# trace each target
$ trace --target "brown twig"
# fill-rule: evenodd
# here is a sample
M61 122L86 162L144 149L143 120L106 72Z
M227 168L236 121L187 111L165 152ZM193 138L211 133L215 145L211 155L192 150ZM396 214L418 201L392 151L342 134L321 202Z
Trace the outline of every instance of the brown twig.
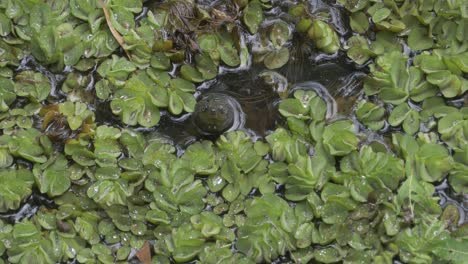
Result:
M130 55L124 47L124 40L122 36L120 34L113 26L110 18L110 14L106 4L102 1L104 0L99 0L99 2L102 8L105 18L107 24L111 33L116 40L120 46L124 51L129 59L131 60L131 56Z

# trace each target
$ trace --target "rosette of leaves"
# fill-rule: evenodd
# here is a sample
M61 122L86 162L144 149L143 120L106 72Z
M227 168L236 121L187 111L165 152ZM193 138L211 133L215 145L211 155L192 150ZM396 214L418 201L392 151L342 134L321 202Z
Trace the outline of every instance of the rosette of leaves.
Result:
M371 41L367 39L363 36L353 36L347 40L346 48L348 57L358 64L362 65L366 63L369 59L381 55L395 51L402 51L402 46L396 34L391 32L385 31L380 31L376 33L375 40Z
M65 145L64 150L65 155L70 156L72 160L81 166L86 167L95 165L95 159L96 157L93 151L89 150L89 146L91 145L91 136L88 134L81 134L80 138L72 139L68 140Z
M130 125L136 125L138 124L147 127L155 126L159 121L160 117L160 111L153 98L158 97L164 90L158 86L155 82L153 82L147 74L143 72L139 72L125 82L124 86L115 92L111 104L111 108L113 113L120 116L123 123Z
M351 194L354 199L361 202L366 202L370 192L374 191L374 188L379 187L381 190L384 186L391 190L395 190L398 188L400 181L404 179L405 175L405 169L403 160L392 156L391 154L380 152L375 152L370 146L363 146L359 152L354 151L342 159L340 163L341 172L350 176L349 181L349 185L351 189Z
M305 199L312 192L316 190L320 190L323 186L334 173L335 172L334 165L334 159L327 153L322 145L317 144L314 149L315 151L314 156L310 157L305 155L299 157L297 161L288 165L288 175L283 179L276 177L275 179L285 183L285 196L288 200L295 201L300 201Z
M0 114L0 129L4 129L4 133L8 134L13 132L6 132L9 130L13 130L18 128L27 129L32 128L33 124L33 120L32 117L37 114L38 114L42 104L31 103L26 105L22 108L11 109L8 113L4 113Z
M103 168L98 168L95 173L94 178L95 176L96 181L92 183L89 187L87 191L87 195L96 202L100 204L108 206L117 205L127 205L127 198L133 194L134 188L129 184L127 179L123 178L119 168L109 167Z
M219 168L219 166L216 161L216 154L211 141L203 141L201 142L197 142L189 146L185 152L181 159L186 160L190 169L195 173L199 175L209 175L213 174L217 172Z
M262 162L264 153L259 153L255 150L254 145L249 136L243 132L239 131L236 131L223 135L215 142L219 150L219 158L221 166L220 171L221 176L227 183L222 192L223 197L229 201L235 200L240 194L246 196L254 186L261 182L258 177L267 175L258 172L266 170L266 163Z
M116 55L113 55L111 59L107 59L100 64L96 71L101 77L105 78L114 85L119 86L126 84L125 80L126 81L130 73L134 72L136 69L135 65L131 62L124 58Z
M71 130L76 130L83 126L83 124L92 124L95 117L93 112L87 108L89 107L85 103L77 102L74 103L70 101L67 101L58 105L58 112L67 118L67 123Z
M419 112L413 109L407 104L403 103L394 108L391 113L388 119L389 124L394 127L401 125L404 131L410 135L414 134L419 131L420 125L420 117Z
M18 170L10 169L0 169L0 179L2 183L0 187L0 212L6 212L9 210L15 210L19 208L21 203L22 202L31 195L32 191L34 180L32 173L26 169L16 169Z
M175 115L180 115L183 111L188 112L193 112L195 107L196 101L193 95L196 89L195 85L191 82L181 78L175 78L171 79L166 77L168 77L166 73L162 73L160 76L150 74L152 79L158 82L160 86L153 93L152 97L152 101L159 107L167 107L170 112Z
M357 149L357 146L359 142L356 132L355 126L352 121L348 120L339 120L328 125L323 129L323 133L321 136L323 145L327 152L334 156L343 156L348 154L352 151Z
M468 89L468 81L463 77L463 73L468 73L468 68L465 61L468 59L466 53L455 56L448 56L444 54L422 54L416 57L414 64L420 68L426 75L427 82L438 87L441 93L447 98L452 98L464 94Z
M41 102L47 98L51 90L51 85L49 80L43 73L35 72L30 70L26 70L28 71L23 71L17 74L14 79L15 81L14 86L14 90L17 96L26 97L33 102Z
M237 36L233 33L231 34L227 32L222 32L218 33L203 33L197 36L197 43L199 47L205 54L209 54L213 62L217 65L221 62L231 67L235 67L240 65L241 61L240 55L240 51L236 47L235 40Z
M399 257L406 262L427 262L438 261L442 263L446 262L461 263L466 260L466 252L464 249L468 244L468 240L464 239L458 239L450 236L450 232L446 229L446 224L435 217L426 215L419 224L412 228L408 228L398 234L395 243L399 249Z
M296 90L293 95L295 97L282 100L279 106L279 111L283 116L288 118L293 117L302 120L306 120L310 119L320 121L325 119L327 112L327 106L324 100L315 92L311 90Z
M393 145L397 147L400 155L405 158L406 179L398 189L397 202L399 208L406 208L409 212L411 219L415 219L421 215L430 214L438 216L440 213L440 208L438 204L438 197L432 197L435 190L433 185L427 182L436 181L442 179L452 169L452 158L443 146L433 143L421 143L421 146L411 135L393 134Z
M33 128L23 130L16 130L12 131L11 135L4 135L0 136L0 147L5 148L7 147L10 154L15 157L19 157L36 163L44 163L47 159L46 155L52 152L51 147L51 143L49 139L37 130Z
M214 264L227 263L253 264L255 263L254 261L244 255L240 253L233 253L230 248L231 246L230 244L222 245L217 245L214 243L205 246L202 252L198 255L200 263Z
M142 154L142 161L143 165L152 165L159 169L164 166L177 159L176 154L175 156L176 149L171 141L158 135L154 135L151 137L147 138L147 144L145 145L141 154L137 153L131 155L137 157ZM127 141L128 137L125 138L125 142L134 143L135 140L139 140L138 136L131 138L132 142ZM120 142L124 142L123 137Z
M423 180L430 182L438 181L445 177L451 169L453 165L453 159L449 154L447 149L442 146L438 144L431 143L427 143L420 146L415 156L415 162L414 167L416 175L420 177Z
M96 158L96 162L99 166L104 167L112 167L116 166L118 157L121 156L121 149L118 140L121 134L120 130L117 128L106 126L98 126L96 131L93 144L94 148L94 154Z
M314 43L317 48L324 52L328 54L333 54L337 52L340 48L340 41L337 32L327 23L318 19L314 19L311 24L307 31L307 35Z
M375 53L370 49L368 41L365 37L361 36L353 36L347 40L346 46L347 52L347 56L352 59L356 63L361 65L367 62L370 58L375 56Z
M18 46L13 45L13 43L8 43L3 40L0 40L0 47L3 51L0 57L0 76L6 78L10 78L13 76L13 72L8 66L18 67L20 63L20 60L24 58L28 53L25 47L20 42ZM7 30L9 29L3 28L1 30ZM4 21L0 23L6 23Z
M418 68L413 66L407 68L407 57L400 52L394 51L395 52L386 53L378 57L375 64L370 65L371 75L369 78L365 79L364 88L366 95L378 95L381 100L387 103L398 105L409 99L418 102L420 102L427 98L434 96L438 93L437 87L426 81L423 71Z
M210 238L214 238L219 243L230 243L234 241L235 237L234 231L224 226L222 218L214 213L212 212L206 211L197 215L191 216L190 221L195 230L199 230L205 238L209 239Z
M57 21L49 21L40 21L44 23L39 29L34 28L31 44L32 44L31 50L34 57L46 65L53 64L54 69L61 70L65 66L74 66L81 58L85 52L85 44L82 40L83 27L68 22L56 20ZM39 12L42 14L33 14L45 17L50 17L49 10L45 9ZM47 5L38 5L42 7Z
M48 161L42 164L36 164L33 169L34 177L37 187L38 185L40 193L47 193L49 197L59 196L69 189L71 185L70 177L72 172L68 164L68 160L61 154L56 156L51 157Z
M160 169L154 171L148 175L148 179L145 182L145 187L148 191L153 192L154 201L151 206L151 210L147 214L148 221L156 223L161 222L165 222L170 223L171 219L180 213L191 215L199 214L205 206L203 199L206 195L207 191L200 180L195 180L194 175L188 167L187 161L177 159L160 165Z
M383 128L385 124L385 109L381 106L379 106L371 102L363 100L358 103L356 112L356 116L359 121L367 127L373 130L379 130Z
M262 38L260 47L256 48L258 51L254 50L256 56L255 61L259 62L263 61L264 65L269 69L275 69L280 68L285 65L288 61L290 55L289 48L286 46L291 37L292 33L287 22L280 20L275 22L270 26L266 28L266 32L261 32L261 38Z
M205 239L201 231L196 229L189 223L185 223L177 228L172 229L171 235L168 238L166 243L169 251L176 262L187 262L194 259L203 249L205 244Z
M456 193L461 194L463 194L468 193L468 166L466 163L456 162L454 164L449 176L448 175L448 180L450 184L450 186L454 189Z
M366 9L366 13L368 13L376 27L380 30L386 30L398 33L402 31L407 27L403 21L401 21L399 15L392 12L392 9L397 6L392 2L387 3L376 3ZM421 33L421 38L423 35Z
M238 250L258 263L264 261L269 262L295 249L295 242L293 234L296 228L297 222L293 209L282 199L275 195L266 195L260 198L256 198L247 201L245 209L246 219L244 225L238 228L237 233L238 239L235 246Z
M272 133L266 137L266 141L270 144L272 158L276 161L285 161L289 163L294 163L302 157L307 156L307 149L308 145L307 142L301 139L296 136L292 136L286 129L282 128L278 128Z
M92 82L91 76L78 72L70 72L67 76L60 89L67 94L67 99L72 102L79 102L94 103L94 94L91 94L89 87Z
M45 236L53 242L54 252L58 259L58 261L66 261L70 259L74 259L77 255L79 251L83 250L86 246L86 241L77 235L75 230L71 221L61 221L57 215L57 210L49 210L41 207L36 215L31 219L36 226L40 227L42 232L45 232Z
M317 17L310 17L310 12L305 4L301 3L290 8L289 13L295 19L299 18L296 24L296 31L302 33L306 33L307 37L312 40L317 48L322 51L328 54L333 54L337 52L340 48L340 40L338 35L334 28L328 23L324 21Z
M42 234L40 228L38 227L28 220L23 221L14 225L12 232L12 242L7 249L8 261L12 263L20 263L22 264L38 262L43 263L54 263L60 260L59 250L55 250L53 241Z

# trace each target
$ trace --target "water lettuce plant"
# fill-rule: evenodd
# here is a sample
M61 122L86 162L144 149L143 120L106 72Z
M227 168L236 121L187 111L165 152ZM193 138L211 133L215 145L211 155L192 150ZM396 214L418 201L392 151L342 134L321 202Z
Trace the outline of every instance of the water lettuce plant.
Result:
M468 192L468 131L467 82L466 4L464 0L441 1L372 1L364 0L312 1L234 0L230 1L178 0L153 1L131 0L100 0L34 1L0 0L0 263L204 263L394 263L466 263L468 243L465 202ZM249 76L251 67L274 88L271 92L278 115L274 127L260 135L244 127L215 136L191 138L182 144L167 136L163 127L169 122L179 123L190 118L200 97L210 85L217 84L226 72L236 71ZM312 61L308 66L339 60L366 72L363 82L346 100L354 102L350 107L342 106L325 91L312 87L294 86L286 72L302 59ZM284 87L277 89L279 79Z

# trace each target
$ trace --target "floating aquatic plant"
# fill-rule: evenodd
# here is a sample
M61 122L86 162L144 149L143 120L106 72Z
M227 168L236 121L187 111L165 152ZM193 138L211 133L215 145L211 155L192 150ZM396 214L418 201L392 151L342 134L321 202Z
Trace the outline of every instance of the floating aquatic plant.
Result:
M162 1L118 0L20 1L0 0L0 220L0 263L126 263L138 260L143 263L270 263L286 257L297 263L390 263L396 259L405 263L465 263L468 252L467 226L456 204L468 193L468 111L466 105L467 80L466 5L464 1L391 1L339 0L333 10L324 2L251 0L215 1L170 0ZM197 114L217 109L204 107L202 94L206 86L218 82L225 72L252 67L261 68L257 73L280 95L276 104L279 117L274 127L261 137L242 127L224 128L202 139L176 144L160 132L168 119L196 118ZM344 55L355 67L368 69L362 91L356 91L356 103L346 111L330 112L331 98L326 98L323 91L298 86L288 91L289 80L282 70L297 61L295 46L299 43L309 51L305 54L319 63ZM349 31L339 29L335 12L349 12ZM450 188L450 203L443 202L438 195L441 181ZM208 118L207 124L194 121L200 131L208 131L216 120ZM231 109L217 105L224 122ZM241 87L253 91L258 87Z

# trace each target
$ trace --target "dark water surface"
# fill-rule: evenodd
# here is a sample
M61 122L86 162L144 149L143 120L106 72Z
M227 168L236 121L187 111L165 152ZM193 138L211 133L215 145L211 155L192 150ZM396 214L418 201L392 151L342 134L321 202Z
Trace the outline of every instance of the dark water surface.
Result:
M362 96L362 79L366 73L367 69L356 65L348 61L345 54L341 53L334 57L329 57L314 53L303 47L303 40L295 36L292 42L294 46L290 62L276 72L287 79L287 84L284 88L291 89L298 86L323 91L322 97L330 97L327 102L333 110L336 117L345 116L354 118L353 106L356 100ZM255 138L262 138L277 127L285 124L277 112L277 105L280 99L280 95L258 75L265 71L264 65L254 65L250 62L239 69L221 69L222 73L215 79L202 84L198 87L196 95L198 97L208 93L217 92L228 94L238 101L245 116L245 123L239 128L245 130ZM173 141L181 151L191 143L203 139L215 140L217 136L207 136L200 133L194 124L190 113L179 116L173 116L166 112L162 112L160 123L155 128L140 129L146 133L160 133ZM32 194L19 210L0 214L0 218L12 223L17 222L24 218L29 218L36 213L39 207L54 208L54 202L34 189ZM90 99L89 103L94 107L97 125L110 124L120 127L126 127L111 113L109 102L95 99L94 84L98 77L94 70L89 72L91 76L87 91ZM22 63L18 70L31 69L38 70L46 74L51 81L53 87L51 97L52 101L60 102L66 100L66 95L59 90L67 74L75 70L67 68L65 72L58 74L53 74L46 68L35 62L33 58L28 57ZM451 191L445 179L436 188L436 194L440 199L440 204L442 208L450 204L456 205L460 213L460 224L468 222L468 199ZM311 0L310 4L316 12L327 10L331 13L334 26L338 29L339 34L344 38L350 35L347 16L339 7L328 5L321 1ZM56 139L59 150L64 141L74 135L61 130ZM375 132L369 135L369 143L374 138L378 141L385 142L386 134ZM281 7L271 11L271 17L281 17L283 13ZM290 259L286 257L277 260L273 263L292 263ZM200 0L202 4L213 5L220 1ZM35 124L37 128L41 130L41 122L40 117ZM20 107L26 103L18 100L15 107ZM282 6L287 6L289 1L278 1ZM159 1L148 1L153 5L157 5ZM245 35L248 45L251 40ZM149 3L144 12L151 7Z

